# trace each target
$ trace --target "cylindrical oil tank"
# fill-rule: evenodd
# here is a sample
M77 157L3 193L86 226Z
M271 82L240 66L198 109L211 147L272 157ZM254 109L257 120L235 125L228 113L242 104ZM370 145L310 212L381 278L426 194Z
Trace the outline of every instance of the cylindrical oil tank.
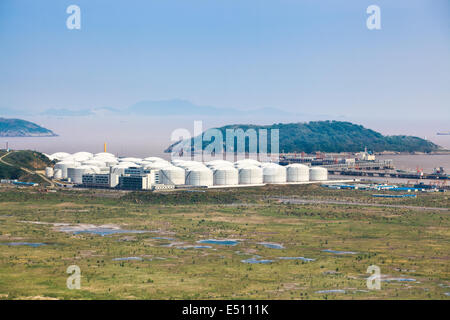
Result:
M311 167L310 170L309 175L310 173L310 180L313 181L326 181L328 178L328 172L326 168L320 167Z
M129 167L134 167L139 166L134 162L127 162L123 161L125 162L120 162L116 165L120 166Z
M123 158L119 158L118 161L121 162L128 162L139 163L143 160L141 158L127 157Z
M195 169L193 168L198 168L207 169L207 168L203 163L194 161L186 161L182 163L175 165L186 170Z
M105 164L107 167L111 167L117 165L119 162L117 160L113 159L105 159Z
M81 162L86 161L92 158L93 158L93 154L89 152L77 152L72 155L72 158L76 161Z
M95 158L99 157L104 158L115 158L115 155L114 155L110 153L104 152L100 152L102 153L98 153L94 155Z
M223 165L223 166L215 168L213 171L213 181L214 185L237 185L239 182L239 173L237 169L230 165Z
M263 169L257 166L247 165L249 166L244 166L240 168L239 169L239 184L262 184L263 182Z
M301 164L291 164L286 167L287 173L287 182L305 182L309 181L309 172L310 168L308 166Z
M53 177L54 173L54 171L52 167L46 167L45 169L45 173L46 177L51 178Z
M58 152L51 154L49 157L50 160L54 160L61 161L67 158L71 157L72 156L68 153L64 152Z
M82 162L82 165L91 166L100 167L104 167L106 166L105 162L100 161L96 160L89 160Z
M165 161L162 160L162 161L149 162L142 165L142 167L146 168L147 169L156 169L154 170L161 169L167 167L172 166L169 162Z
M56 171L56 169L60 169L61 171L62 179L68 178L67 177L67 172L68 168L74 168L80 166L80 163L72 161L61 161L56 164L54 168Z
M213 184L213 172L209 169L205 167L203 167L197 166L199 167L194 167L186 170L186 183L187 185L196 186L212 186Z
M251 165L258 166L262 165L261 164L259 161L252 159L241 159L243 160L239 160L234 163L235 167L239 167Z
M144 158L143 160L152 162L163 161L167 161L159 157L146 157L148 158Z
M286 168L275 163L264 163L263 165L262 163L263 175L263 182L266 183L286 183Z
M186 173L184 169L174 166L165 166L167 167L161 169L159 172L159 181L161 184L168 185L184 185L186 180L186 176L185 178Z
M97 167L91 166L79 166L81 167L72 168L68 168L67 173L67 177L71 182L80 184L81 182L82 184L82 178L83 174L95 173L99 173L100 171L101 170Z
M218 159L217 160L213 160L205 163L205 165L209 167L210 168L216 167L217 168L223 166L233 166L234 164L232 162L224 160Z
M62 170L60 169L55 169L54 172L53 178L58 180L62 179Z

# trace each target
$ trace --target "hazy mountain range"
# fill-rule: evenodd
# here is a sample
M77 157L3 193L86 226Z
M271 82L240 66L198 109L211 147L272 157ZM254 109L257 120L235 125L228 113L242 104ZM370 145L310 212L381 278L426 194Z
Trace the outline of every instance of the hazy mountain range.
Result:
M194 116L215 117L219 116L234 117L245 116L267 118L276 117L288 117L293 116L303 119L329 119L330 115L314 115L302 113L296 113L288 112L275 108L259 108L252 110L240 110L233 108L220 108L212 106L207 106L197 105L187 100L179 99L170 99L166 100L144 100L136 103L128 107L122 108L103 107L83 108L75 110L66 108L49 108L42 111L36 111L32 112L9 108L0 108L0 116L43 116L66 117L76 117L102 115L115 115L126 116L126 115L163 117L166 116Z

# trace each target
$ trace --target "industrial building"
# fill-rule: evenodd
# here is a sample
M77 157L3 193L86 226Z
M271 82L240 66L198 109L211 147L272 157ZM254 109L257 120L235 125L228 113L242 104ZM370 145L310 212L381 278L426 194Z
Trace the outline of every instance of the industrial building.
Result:
M103 188L116 188L128 190L166 190L176 188L203 187L222 187L255 186L267 184L291 184L328 181L328 169L321 167L311 167L307 165L296 163L285 166L274 163L262 162L252 159L245 159L234 162L223 160L215 160L204 163L185 159L176 159L169 161L156 157L139 158L131 157L120 158L106 152L94 154L87 152L78 152L72 155L64 152L59 152L48 156L52 160L58 161L54 167L46 169L46 174L49 178L71 182L82 187Z

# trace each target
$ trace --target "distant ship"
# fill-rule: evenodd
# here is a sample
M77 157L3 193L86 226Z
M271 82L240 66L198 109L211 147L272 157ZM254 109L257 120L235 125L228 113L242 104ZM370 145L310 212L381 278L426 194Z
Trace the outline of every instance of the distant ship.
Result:
M438 132L437 135L450 135L450 132Z

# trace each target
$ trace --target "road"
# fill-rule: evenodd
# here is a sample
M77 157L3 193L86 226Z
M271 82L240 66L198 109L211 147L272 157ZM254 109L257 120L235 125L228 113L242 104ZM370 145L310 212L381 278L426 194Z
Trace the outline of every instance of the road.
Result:
M364 203L347 201L325 200L302 199L286 198L275 198L283 203L296 204L327 204L350 205L361 206L380 207L399 208L417 210L422 210L445 211L450 211L450 208L429 207L411 206L399 205L395 205L376 203Z
M43 175L35 171L30 170L24 167L18 167L22 170L28 173L29 174L34 174L39 176L45 181L50 184L51 187L54 187L54 183L49 179ZM4 164L13 167L17 167L5 161L3 158L15 152L16 151L10 151L0 157L0 162Z

